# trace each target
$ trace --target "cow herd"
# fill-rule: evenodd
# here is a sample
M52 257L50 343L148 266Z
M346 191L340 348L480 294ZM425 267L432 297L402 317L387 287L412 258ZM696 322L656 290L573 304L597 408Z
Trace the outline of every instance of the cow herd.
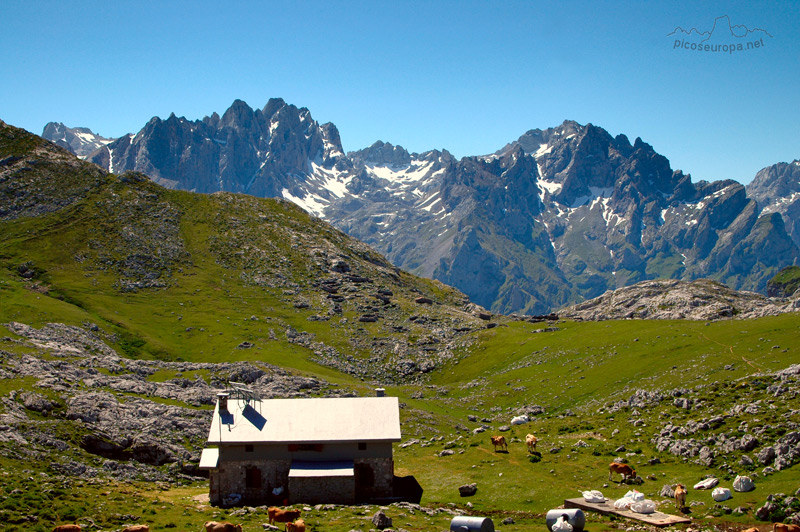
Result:
M306 527L304 520L300 518L301 512L295 509L284 509L276 507L268 507L269 523L285 523L285 532L306 532ZM622 475L622 481L636 478L636 471L628 464L613 462L609 466L609 480L613 479L614 474ZM205 532L242 532L242 525L225 522L208 521L204 524ZM681 484L677 484L674 490L675 503L680 512L685 508L686 500L686 488ZM489 437L496 453L499 449L506 452L508 448L506 438L502 435ZM800 532L800 526L793 524L774 523L773 532ZM76 524L68 524L54 527L53 532L81 532L81 526ZM535 453L538 440L533 434L527 434L525 441L529 453ZM122 530L122 532L149 532L149 525L133 525ZM742 531L745 532L762 532L756 527Z
M300 510L286 510L275 507L269 507L268 512L270 524L281 522L285 523L285 532L306 532L305 521L300 518ZM242 532L242 525L225 522L207 521L204 525L205 532ZM793 524L773 523L773 532L800 532L800 525ZM675 490L676 505L682 508L685 503L686 489L679 483ZM66 524L54 527L52 532L81 532L81 526L77 524ZM149 525L133 525L125 528L120 532L149 532ZM745 529L743 532L762 532L758 527Z
M278 523L285 523L285 532L306 532L306 526L304 520L300 518L301 511L293 509L283 509L276 507L268 507L269 524ZM241 524L235 524L228 522L207 521L204 525L204 532L242 532L242 528ZM52 532L81 532L81 525L77 524L66 524L54 527ZM133 525L125 528L120 532L150 532L149 525Z
M505 436L501 435L491 436L490 437L491 442L494 447L495 452L498 452L498 448L502 451L508 451L507 442ZM526 434L526 444L529 452L533 454L536 450L536 446L538 441L538 438L532 434Z

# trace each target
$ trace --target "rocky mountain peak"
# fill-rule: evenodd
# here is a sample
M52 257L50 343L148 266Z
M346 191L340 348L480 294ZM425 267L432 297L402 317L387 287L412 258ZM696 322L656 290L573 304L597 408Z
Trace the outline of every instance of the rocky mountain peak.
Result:
M234 129L251 130L254 126L255 118L255 112L251 107L241 100L235 100L231 106L224 113L221 118L219 126L221 128L229 127Z
M286 102L281 98L270 98L267 103L262 110L265 116L269 118L273 116L277 110L285 106Z
M411 154L401 146L397 146L379 140L367 148L347 154L353 159L358 160L369 165L402 167L411 163Z
M60 122L51 122L46 124L43 130L42 137L73 153L79 157L84 159L96 150L109 143L113 140L96 134L86 127L77 127L71 128L66 126Z

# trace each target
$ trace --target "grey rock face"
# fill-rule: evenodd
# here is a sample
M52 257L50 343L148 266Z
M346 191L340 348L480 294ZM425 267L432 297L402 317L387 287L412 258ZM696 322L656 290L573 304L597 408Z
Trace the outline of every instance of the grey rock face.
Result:
M254 110L241 100L236 100L221 117L215 113L201 120L191 121L172 115L165 120L155 117L137 134L122 137L93 153L88 159L114 174L129 171L142 172L164 186L202 192L231 191L266 197L284 197L284 189L291 197L304 197L305 176L312 173L312 164L331 171L336 164L350 166L342 151L338 132L332 124L317 124L306 109L286 104L282 99L272 99L261 109ZM314 192L327 197L331 193L315 186Z
M62 123L51 122L46 124L43 130L42 137L73 153L80 158L84 159L97 150L114 140L114 139L103 137L92 132L90 129L82 127L72 128L66 126Z
M759 171L751 182L746 186L748 195L756 201L764 212L777 212L782 216L788 232L796 243L800 246L800 195L796 193L800 192L800 160L795 160L790 163L781 162L767 167Z

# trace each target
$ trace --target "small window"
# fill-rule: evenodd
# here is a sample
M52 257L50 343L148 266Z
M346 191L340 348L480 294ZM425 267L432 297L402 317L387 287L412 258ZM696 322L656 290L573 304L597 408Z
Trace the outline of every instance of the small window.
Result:
M359 442L358 445L358 449L359 451L363 451L367 449L367 443L365 442Z
M245 452L253 452L254 450L254 446L251 444L246 444L245 447Z

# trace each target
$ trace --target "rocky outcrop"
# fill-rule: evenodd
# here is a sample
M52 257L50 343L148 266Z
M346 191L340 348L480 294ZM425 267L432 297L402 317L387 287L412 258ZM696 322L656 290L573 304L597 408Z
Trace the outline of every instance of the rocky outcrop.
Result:
M306 397L308 393L335 396L351 394L346 390L338 390L315 378L300 377L266 364L234 363L221 364L133 360L121 358L105 341L110 336L94 326L80 327L54 323L38 328L15 322L4 326L20 338L17 342L31 354L15 354L0 350L4 379L34 379L34 389L15 390L0 399L5 413L0 416L0 442L26 443L23 452L32 454L77 448L113 461L107 463L106 474L125 479L174 480L187 473L195 474L200 451L205 442L216 392L232 380L246 383L262 398L285 397ZM63 459L56 458L55 468L67 474L85 475L91 466L74 462L75 453L66 453ZM54 421L71 427L58 433L70 435L68 440L50 434ZM157 372L175 375L167 380L149 378ZM174 464L170 474L152 467ZM183 374L195 374L194 378L183 378Z
M770 297L785 298L794 297L795 293L800 289L800 266L791 266L782 270L767 283L767 295Z
M583 320L632 319L668 319L715 320L725 318L750 318L774 315L800 310L800 300L791 300L767 297L756 293L735 291L717 282L709 280L700 280L688 282L673 280L642 281L632 286L610 291L600 297L559 310L558 315L563 318Z
M736 403L726 411L714 412L707 402L698 397L703 393L702 386L695 390L675 390L662 396L664 401L681 398L690 400L687 410L691 413L697 413L698 417L682 423L670 421L658 428L651 440L657 450L670 453L685 460L708 466L716 466L734 475L739 469L754 470L756 463L766 467L761 473L766 474L792 467L800 461L800 425L792 421L797 414L795 402L800 392L800 365L794 365L778 372L751 376L733 389L748 389L749 393L741 396L744 401ZM760 423L754 416L765 411L779 409L786 422L779 425ZM751 384L759 385L758 394Z

